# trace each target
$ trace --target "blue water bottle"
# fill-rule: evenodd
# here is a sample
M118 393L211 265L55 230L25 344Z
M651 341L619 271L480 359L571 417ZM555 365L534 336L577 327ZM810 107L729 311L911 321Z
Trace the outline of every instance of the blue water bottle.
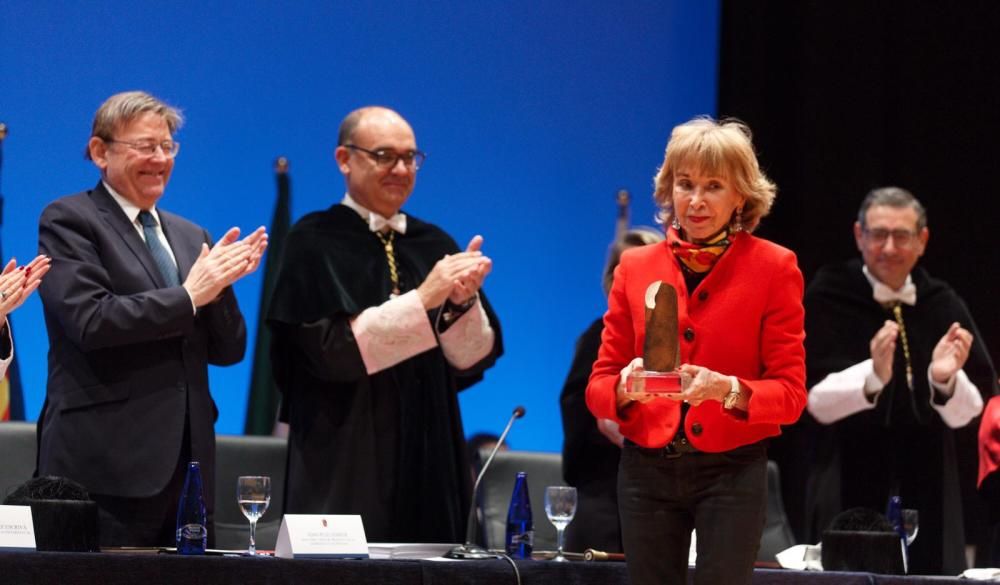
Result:
M205 553L207 541L206 510L203 493L203 485L200 464L196 462L189 462L188 468L177 512L176 546L178 554L187 555L200 555Z
M526 473L518 472L516 478L507 517L506 536L506 552L511 558L530 559L533 547L533 522Z

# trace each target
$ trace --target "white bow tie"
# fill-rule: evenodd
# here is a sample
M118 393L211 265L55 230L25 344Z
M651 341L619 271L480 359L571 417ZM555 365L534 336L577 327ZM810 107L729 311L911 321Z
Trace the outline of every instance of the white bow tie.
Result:
M908 282L898 292L880 282L873 282L873 296L875 300L881 304L891 304L897 302L901 302L913 306L916 302L916 287L912 282Z
M394 214L391 218L387 218L375 213L369 213L369 227L372 232L381 232L386 226L401 234L405 234L406 230L406 218L405 214L399 213Z

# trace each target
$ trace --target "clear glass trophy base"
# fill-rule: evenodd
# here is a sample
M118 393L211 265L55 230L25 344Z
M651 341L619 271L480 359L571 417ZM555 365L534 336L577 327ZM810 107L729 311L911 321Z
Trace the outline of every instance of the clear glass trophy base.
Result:
M635 370L627 377L625 391L629 393L641 393L667 395L677 395L682 393L684 384L683 376L677 372L660 372L648 370Z

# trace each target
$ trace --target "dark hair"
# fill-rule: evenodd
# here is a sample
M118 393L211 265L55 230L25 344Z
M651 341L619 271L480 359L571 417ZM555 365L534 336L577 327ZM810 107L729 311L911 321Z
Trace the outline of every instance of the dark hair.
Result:
M45 476L31 479L16 487L4 500L4 505L29 505L31 501L44 500L63 500L86 501L91 499L85 487L74 481L66 478L54 476Z
M828 529L832 530L847 531L882 532L894 532L892 525L885 516L871 509L862 507L855 507L843 511L836 516L831 522Z
M899 187L890 186L873 189L869 192L861 203L858 214L858 222L863 230L866 226L866 215L868 210L873 207L884 206L896 208L913 208L917 215L917 231L923 230L927 225L926 210L919 200L909 191Z

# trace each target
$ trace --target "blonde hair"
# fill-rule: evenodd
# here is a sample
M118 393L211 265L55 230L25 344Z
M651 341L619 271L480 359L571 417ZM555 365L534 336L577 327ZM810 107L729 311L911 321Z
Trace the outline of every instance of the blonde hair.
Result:
M751 232L757 227L761 219L769 213L776 194L776 186L761 170L753 147L750 129L744 123L734 119L715 120L709 117L698 117L674 128L666 148L664 161L654 178L654 199L660 209L657 215L657 220L667 225L673 218L672 192L675 173L680 169L688 168L704 174L719 176L730 182L734 190L746 198L741 217L744 229Z
M180 110L143 91L130 91L116 94L108 98L98 109L93 120L91 137L97 137L105 141L112 140L115 131L130 123L146 112L151 112L163 117L172 136L183 125L183 117ZM88 145L84 153L87 160L91 159Z

